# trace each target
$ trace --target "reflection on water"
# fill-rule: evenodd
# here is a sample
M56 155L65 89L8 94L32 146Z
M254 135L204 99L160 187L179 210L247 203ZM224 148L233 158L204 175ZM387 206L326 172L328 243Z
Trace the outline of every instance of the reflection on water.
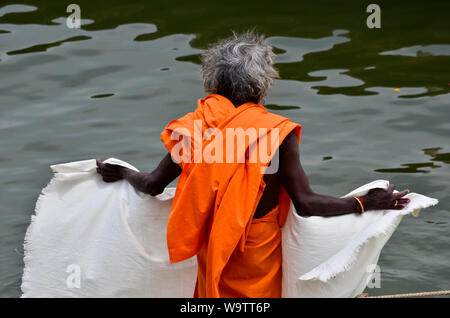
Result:
M433 162L426 162L424 163L411 163L401 164L402 168L379 169L375 169L376 172L387 173L428 173L431 171L426 169L421 168L439 168L442 166L436 164ZM443 163L450 164L450 153L438 153L443 148L439 147L434 148L428 148L422 149L425 154L431 156L430 161L439 161Z
M432 163L407 163L405 164L401 164L402 168L381 169L375 169L376 172L395 173L428 173L429 171L430 170L420 169L423 168L437 168L441 167Z
M1 17L7 14L16 13L20 13L36 11L38 8L34 6L29 5L13 4L9 5L8 6L7 2L4 2L6 5L0 8L0 17Z
M448 222L438 222L427 220L429 221L425 221L430 224L443 225L448 224Z
M370 290L371 295L450 288L448 221L450 166L450 109L449 105L450 33L448 1L408 2L408 11L400 1L379 1L382 11L382 29L372 31L365 26L366 12L360 1L269 2L261 0L256 6L249 2L231 0L224 3L199 0L194 3L183 1L108 1L108 5L98 1L77 1L81 8L82 29L68 29L65 24L66 8L70 1L50 0L43 2L3 0L0 5L0 155L0 203L0 296L18 296L23 265L21 256L23 239L37 196L51 177L48 165L90 158L115 156L132 163L144 171L153 169L166 151L159 140L160 130L171 120L193 110L197 99L204 96L200 74L200 53L211 43L231 34L231 30L239 31L254 27L268 36L267 40L277 55L275 60L280 76L267 99L266 108L302 124L301 159L315 191L333 195L342 195L354 188L375 179L389 179L400 189L405 188L440 199L440 206L423 212L419 218L406 217L381 255L382 290Z
M439 55L450 56L450 45L429 45L425 46L419 45L403 48L397 50L382 52L378 54L383 55L395 55L415 57L440 56Z
M287 110L298 109L302 108L300 106L286 105L282 105L268 104L264 104L265 108L272 110Z
M85 36L76 36L70 38L52 43L36 45L24 49L12 51L5 53L8 55L13 55L30 53L37 52L43 52L47 51L48 48L59 46L64 43L75 41L79 41L91 39L91 37Z
M439 161L448 164L450 164L450 153L439 153L442 149L442 147L437 147L435 148L431 148L421 149L425 152L424 153L432 157L430 160L435 161Z
M200 65L201 63L200 59L200 55L198 54L192 54L194 55L181 56L176 58L177 61L184 62L189 62Z
M100 94L91 96L91 98L104 98L114 96L114 94L112 93L108 93L104 94Z

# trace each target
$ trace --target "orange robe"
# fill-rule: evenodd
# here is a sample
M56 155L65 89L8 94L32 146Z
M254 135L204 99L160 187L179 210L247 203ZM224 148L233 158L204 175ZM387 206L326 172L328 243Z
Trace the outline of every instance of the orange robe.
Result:
M300 143L301 126L284 117L270 113L262 106L251 102L246 103L236 108L230 101L221 95L213 94L199 100L197 109L181 118L170 122L161 134L161 139L170 153L175 149L186 162L179 162L182 168L168 222L167 239L170 262L179 262L196 255L198 259L198 276L194 297L281 297L281 235L280 228L285 222L291 201L284 187L280 189L278 206L261 219L253 219L253 215L264 190L263 172L267 167L276 150L290 132L294 130ZM214 154L221 153L222 163L210 162L199 157L216 140L213 136L209 138L198 138L198 135L207 135L210 127L222 132L224 142L215 148ZM227 144L227 129L254 129L259 132L256 136L250 134L245 139L244 152L239 147L239 142ZM265 146L270 160L260 158L256 153L259 146ZM235 155L232 162L225 159L230 152ZM183 139L185 148L178 147ZM250 160L254 154L258 160ZM278 138L272 139L276 133Z

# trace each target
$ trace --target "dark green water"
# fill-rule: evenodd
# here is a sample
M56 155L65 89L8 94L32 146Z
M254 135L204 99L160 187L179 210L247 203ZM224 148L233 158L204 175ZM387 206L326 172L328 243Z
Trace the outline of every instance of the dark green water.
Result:
M449 213L450 171L450 1L376 1L381 7L381 29L367 29L366 22L368 1L223 1L79 1L83 23L81 30L66 27L66 6L74 1L0 1L0 297L19 297L23 262L23 238L40 191L52 177L48 165L91 158L115 156L146 170L153 169L166 151L159 140L159 132L171 119L181 116L195 107L197 99L204 96L199 70L198 55L209 43L238 31L254 27L268 36L267 42L276 48L278 69L281 75L267 100L268 108L303 125L301 160L315 191L341 196L356 187L376 179L388 179L400 189L405 188L440 199L439 206L422 211L418 218L406 216L380 256L381 289L368 289L370 295L450 289Z

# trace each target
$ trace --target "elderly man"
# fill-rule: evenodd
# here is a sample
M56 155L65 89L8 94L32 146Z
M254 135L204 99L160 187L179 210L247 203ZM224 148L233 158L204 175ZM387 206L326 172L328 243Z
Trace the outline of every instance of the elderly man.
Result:
M281 230L292 202L297 212L303 216L332 216L381 209L402 209L409 200L403 197L409 190L394 193L392 184L388 190L373 189L365 197L337 198L312 192L299 158L299 147L301 126L284 117L270 113L262 106L264 99L279 73L274 69L272 48L264 43L264 38L250 31L218 42L203 53L201 71L206 91L211 94L200 100L195 111L169 123L161 134L162 140L169 152L152 173L140 173L120 166L103 163L97 159L98 171L106 183L125 179L138 190L153 196L161 193L170 182L180 175L169 219L167 231L167 240L171 262L179 262L197 254L198 264L197 284L194 293L194 297L281 297ZM234 143L235 138L243 132L244 142ZM268 153L265 159L260 156L262 148ZM272 164L277 168L275 173L268 173Z

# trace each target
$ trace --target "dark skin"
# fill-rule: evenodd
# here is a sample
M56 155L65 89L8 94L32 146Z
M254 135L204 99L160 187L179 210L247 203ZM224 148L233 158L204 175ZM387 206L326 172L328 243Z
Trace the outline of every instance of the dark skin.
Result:
M266 187L254 214L254 218L261 218L275 207L278 203L278 195L281 183L285 187L299 215L304 216L322 216L326 217L354 213L360 209L358 204L354 198L340 198L319 194L312 191L306 174L301 166L297 139L295 133L291 132L284 140L279 148L280 159L279 170L276 174L265 174L264 179ZM173 161L169 153L161 161L156 169L150 173L142 173L117 165L103 163L99 157L97 161L97 171L102 177L105 182L113 182L125 179L139 191L154 196L161 193L167 185L180 175L181 169L179 165ZM395 193L392 183L387 190L378 188L370 190L368 194L363 197L365 210L381 210L390 209L399 210L404 208L404 204L408 203L409 199L403 198L410 190L405 190Z

